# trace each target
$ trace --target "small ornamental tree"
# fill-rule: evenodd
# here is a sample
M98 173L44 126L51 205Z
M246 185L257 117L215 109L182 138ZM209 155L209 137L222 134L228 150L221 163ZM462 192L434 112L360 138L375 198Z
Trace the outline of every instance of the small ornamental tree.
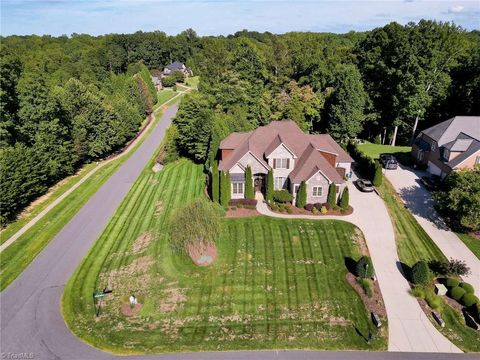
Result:
M173 251L180 254L188 255L192 248L204 248L215 243L220 231L220 218L219 209L212 203L203 199L198 199L193 202L175 210L170 218L169 229L170 244Z
M246 167L245 176L245 198L250 199L254 199L255 197L254 193L253 184L252 171L250 166L248 166Z
M273 172L270 170L268 173L267 179L266 194L266 199L268 203L272 202L273 201L274 189L274 185Z
M349 192L348 187L345 187L345 188L342 193L339 205L341 209L346 210L348 209L349 205Z
M455 300L459 301L466 293L466 291L460 287L454 287L449 290L449 296Z
M218 165L217 161L213 161L212 167L211 182L211 188L212 200L217 203L221 202L220 201L220 193L219 176Z
M460 285L460 287L464 289L466 292L467 293L474 294L475 290L474 292L474 288L471 284L464 282L463 281Z
M441 262L437 264L438 270L439 273L443 275L458 275L456 276L468 275L470 272L470 268L467 266L465 261L453 259L449 259L451 260L445 262Z
M377 187L381 185L383 180L382 167L379 162L376 162L375 165L375 170L373 180L373 185Z
M302 181L299 187L298 191L296 195L296 207L300 208L304 208L306 204L307 200L307 192L306 185L305 181Z
M357 261L356 266L356 273L358 277L364 278L368 278L372 277L374 272L373 265L370 258L367 256L363 256Z
M412 275L412 281L414 284L423 285L427 284L429 280L429 271L428 264L424 261L418 261L412 268L411 277Z
M331 209L335 208L336 202L336 187L334 183L331 183L329 187L327 199L327 203L328 203Z

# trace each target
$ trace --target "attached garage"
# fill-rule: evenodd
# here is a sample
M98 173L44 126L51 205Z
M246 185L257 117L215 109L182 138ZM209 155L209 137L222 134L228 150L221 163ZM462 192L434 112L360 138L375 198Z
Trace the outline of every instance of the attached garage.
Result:
M428 172L433 175L441 176L442 172L442 170L437 166L430 161L428 161Z

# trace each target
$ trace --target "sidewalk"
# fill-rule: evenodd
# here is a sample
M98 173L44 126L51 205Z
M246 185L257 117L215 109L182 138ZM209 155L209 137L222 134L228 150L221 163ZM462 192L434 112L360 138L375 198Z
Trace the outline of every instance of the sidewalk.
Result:
M387 311L389 336L388 345L388 351L417 352L433 352L458 353L462 351L454 345L437 330L423 312L415 298L409 294L410 286L399 269L399 261L396 249L394 230L386 208L380 197L374 193L361 193L350 181L349 185L350 197L350 205L355 209L351 215L345 216L290 215L273 213L263 201L263 195L257 193L257 211L263 215L281 218L298 218L322 220L341 220L351 222L360 228L364 234L370 253Z

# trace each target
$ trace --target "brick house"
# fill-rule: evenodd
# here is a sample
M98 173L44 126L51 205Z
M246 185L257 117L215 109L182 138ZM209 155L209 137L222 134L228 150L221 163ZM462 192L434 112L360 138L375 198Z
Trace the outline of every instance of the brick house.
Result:
M305 134L292 120L274 121L251 132L232 133L220 143L220 154L219 171L230 172L231 184L231 195L232 199L244 198L245 188L245 171L248 164L252 170L254 187L256 191L265 192L266 177L270 169L273 173L275 190L287 189L295 196L302 181L305 181L307 188L307 203L323 203L327 201L328 189L331 182L336 185L338 195L346 185L345 175L350 172L352 159L329 134Z
M452 171L460 169L472 169L476 164L480 164L480 116L457 116L422 131L416 138L412 147L412 154L417 163L426 166L427 170L430 174L440 176L442 179Z

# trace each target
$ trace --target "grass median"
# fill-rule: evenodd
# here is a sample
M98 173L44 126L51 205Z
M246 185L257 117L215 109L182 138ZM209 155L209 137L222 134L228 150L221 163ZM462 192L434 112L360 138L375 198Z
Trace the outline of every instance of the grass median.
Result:
M148 164L87 256L67 284L62 301L63 314L67 324L75 334L96 347L119 354L186 351L273 349L338 349L385 350L387 345L386 329L377 333L361 300L345 279L347 271L345 261L347 257L358 259L361 250L354 240L355 225L340 221L289 220L260 217L222 220L222 231L217 243L218 255L215 263L209 267L197 267L188 259L173 255L168 245L167 224L172 210L204 194L204 175L201 167L186 160L167 165L160 173L153 173ZM120 309L129 309L128 299L133 293L143 305L137 314L130 316ZM102 300L99 315L91 294L105 288L114 292ZM366 337L370 331L378 336L368 344L358 331Z

